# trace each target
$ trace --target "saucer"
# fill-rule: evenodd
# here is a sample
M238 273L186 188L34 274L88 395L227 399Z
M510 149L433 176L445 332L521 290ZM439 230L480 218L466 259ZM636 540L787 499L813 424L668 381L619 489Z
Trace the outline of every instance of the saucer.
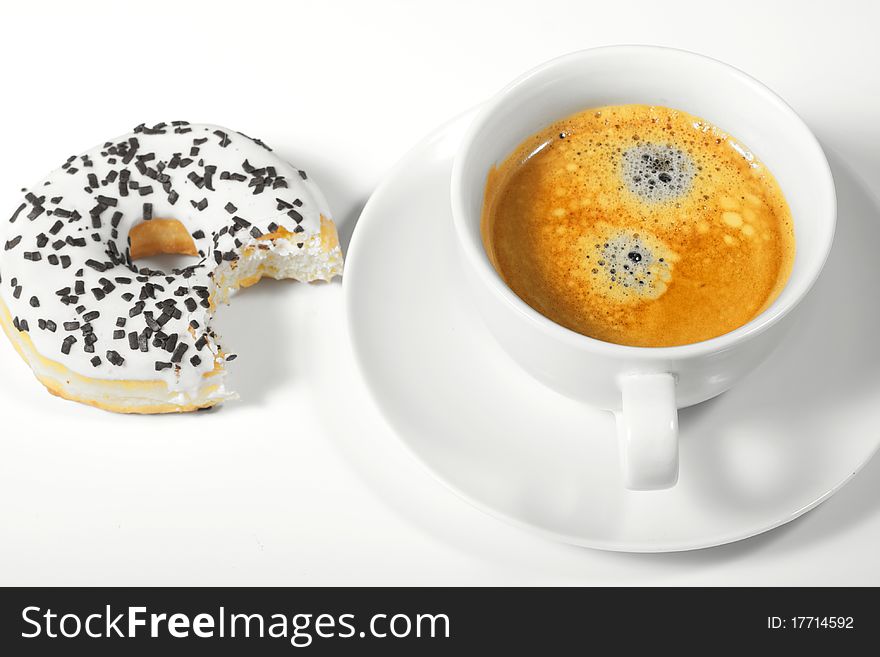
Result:
M834 167L840 198L838 236L825 272L798 310L798 321L781 347L745 381L718 398L680 412L680 479L676 488L640 493L623 489L613 416L552 392L526 374L501 350L480 320L465 284L453 231L449 197L450 170L457 146L474 113L468 113L441 127L410 151L377 189L362 212L347 255L344 282L350 337L364 378L386 420L416 458L461 497L494 516L564 542L609 550L651 552L697 549L743 539L789 522L829 498L871 458L880 443L880 344L876 337L880 308L872 301L880 267L871 245L880 243L877 206L840 163Z

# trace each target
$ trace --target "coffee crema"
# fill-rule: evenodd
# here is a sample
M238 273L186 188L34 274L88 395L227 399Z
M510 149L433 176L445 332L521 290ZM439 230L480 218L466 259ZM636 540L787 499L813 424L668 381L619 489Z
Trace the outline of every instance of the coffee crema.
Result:
M482 215L482 240L492 263L509 287L530 306L558 324L593 338L622 345L658 347L690 344L725 334L747 323L770 305L783 288L791 272L796 248L790 210L774 177L744 145L707 122L682 111L657 106L623 105L590 109L562 119L529 138L488 175Z

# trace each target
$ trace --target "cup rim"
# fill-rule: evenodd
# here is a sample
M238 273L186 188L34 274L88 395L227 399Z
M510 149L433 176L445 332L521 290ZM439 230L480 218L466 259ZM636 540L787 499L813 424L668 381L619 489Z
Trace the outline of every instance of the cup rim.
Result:
M609 356L656 360L687 359L726 350L766 331L793 310L812 288L825 265L831 249L837 221L836 192L830 167L818 140L803 120L788 103L763 83L738 68L714 58L682 49L649 45L614 45L580 50L553 58L523 73L492 96L480 109L465 133L454 158L451 179L451 199L453 222L458 240L468 258L493 292L528 321L556 339L575 347L588 349ZM558 324L531 307L506 284L491 263L481 241L475 242L468 228L463 190L464 164L475 140L512 93L549 69L578 60L615 53L670 54L703 60L725 69L727 74L744 82L783 111L788 119L799 126L819 168L821 180L817 182L825 188L826 207L820 211L827 219L828 231L820 236L825 242L821 257L794 282L790 277L783 289L793 285L795 293L783 304L778 296L771 305L748 322L730 332L703 341L677 346L651 347L620 345L590 337Z

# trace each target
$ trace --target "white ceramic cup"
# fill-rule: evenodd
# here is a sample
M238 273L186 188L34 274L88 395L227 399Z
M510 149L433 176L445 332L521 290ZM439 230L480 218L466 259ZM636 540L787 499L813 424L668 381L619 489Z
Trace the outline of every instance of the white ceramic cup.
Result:
M678 409L702 402L727 390L765 359L784 337L792 309L801 301L819 276L832 244L836 215L835 190L828 163L815 137L793 110L763 84L724 63L691 53L659 47L619 46L581 51L549 61L518 78L485 104L466 134L453 164L451 198L455 229L477 306L490 330L505 350L531 375L560 393L616 413L624 486L637 491L672 487L678 480ZM481 240L480 225L486 177L492 166L503 162L523 140L554 121L587 108L631 103L667 106L683 110L712 122L744 142L776 177L789 204L795 224L796 256L789 282L771 306L748 323L725 335L690 345L656 348L622 346L593 339L564 328L532 309L508 287L490 263Z

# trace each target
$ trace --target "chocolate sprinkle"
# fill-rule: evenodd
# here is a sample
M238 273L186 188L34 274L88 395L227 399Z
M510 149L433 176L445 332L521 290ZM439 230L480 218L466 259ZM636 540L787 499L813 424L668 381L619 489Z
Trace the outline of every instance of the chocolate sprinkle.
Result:
M170 360L174 363L180 363L184 355L188 349L189 345L185 343L180 343L177 347L172 356Z
M124 358L119 355L116 351L110 350L106 352L107 360L113 364L113 365L120 366L124 363Z
M16 209L16 210L12 215L9 221L9 223L14 223L18 217L21 212L27 207L27 204L23 203Z

